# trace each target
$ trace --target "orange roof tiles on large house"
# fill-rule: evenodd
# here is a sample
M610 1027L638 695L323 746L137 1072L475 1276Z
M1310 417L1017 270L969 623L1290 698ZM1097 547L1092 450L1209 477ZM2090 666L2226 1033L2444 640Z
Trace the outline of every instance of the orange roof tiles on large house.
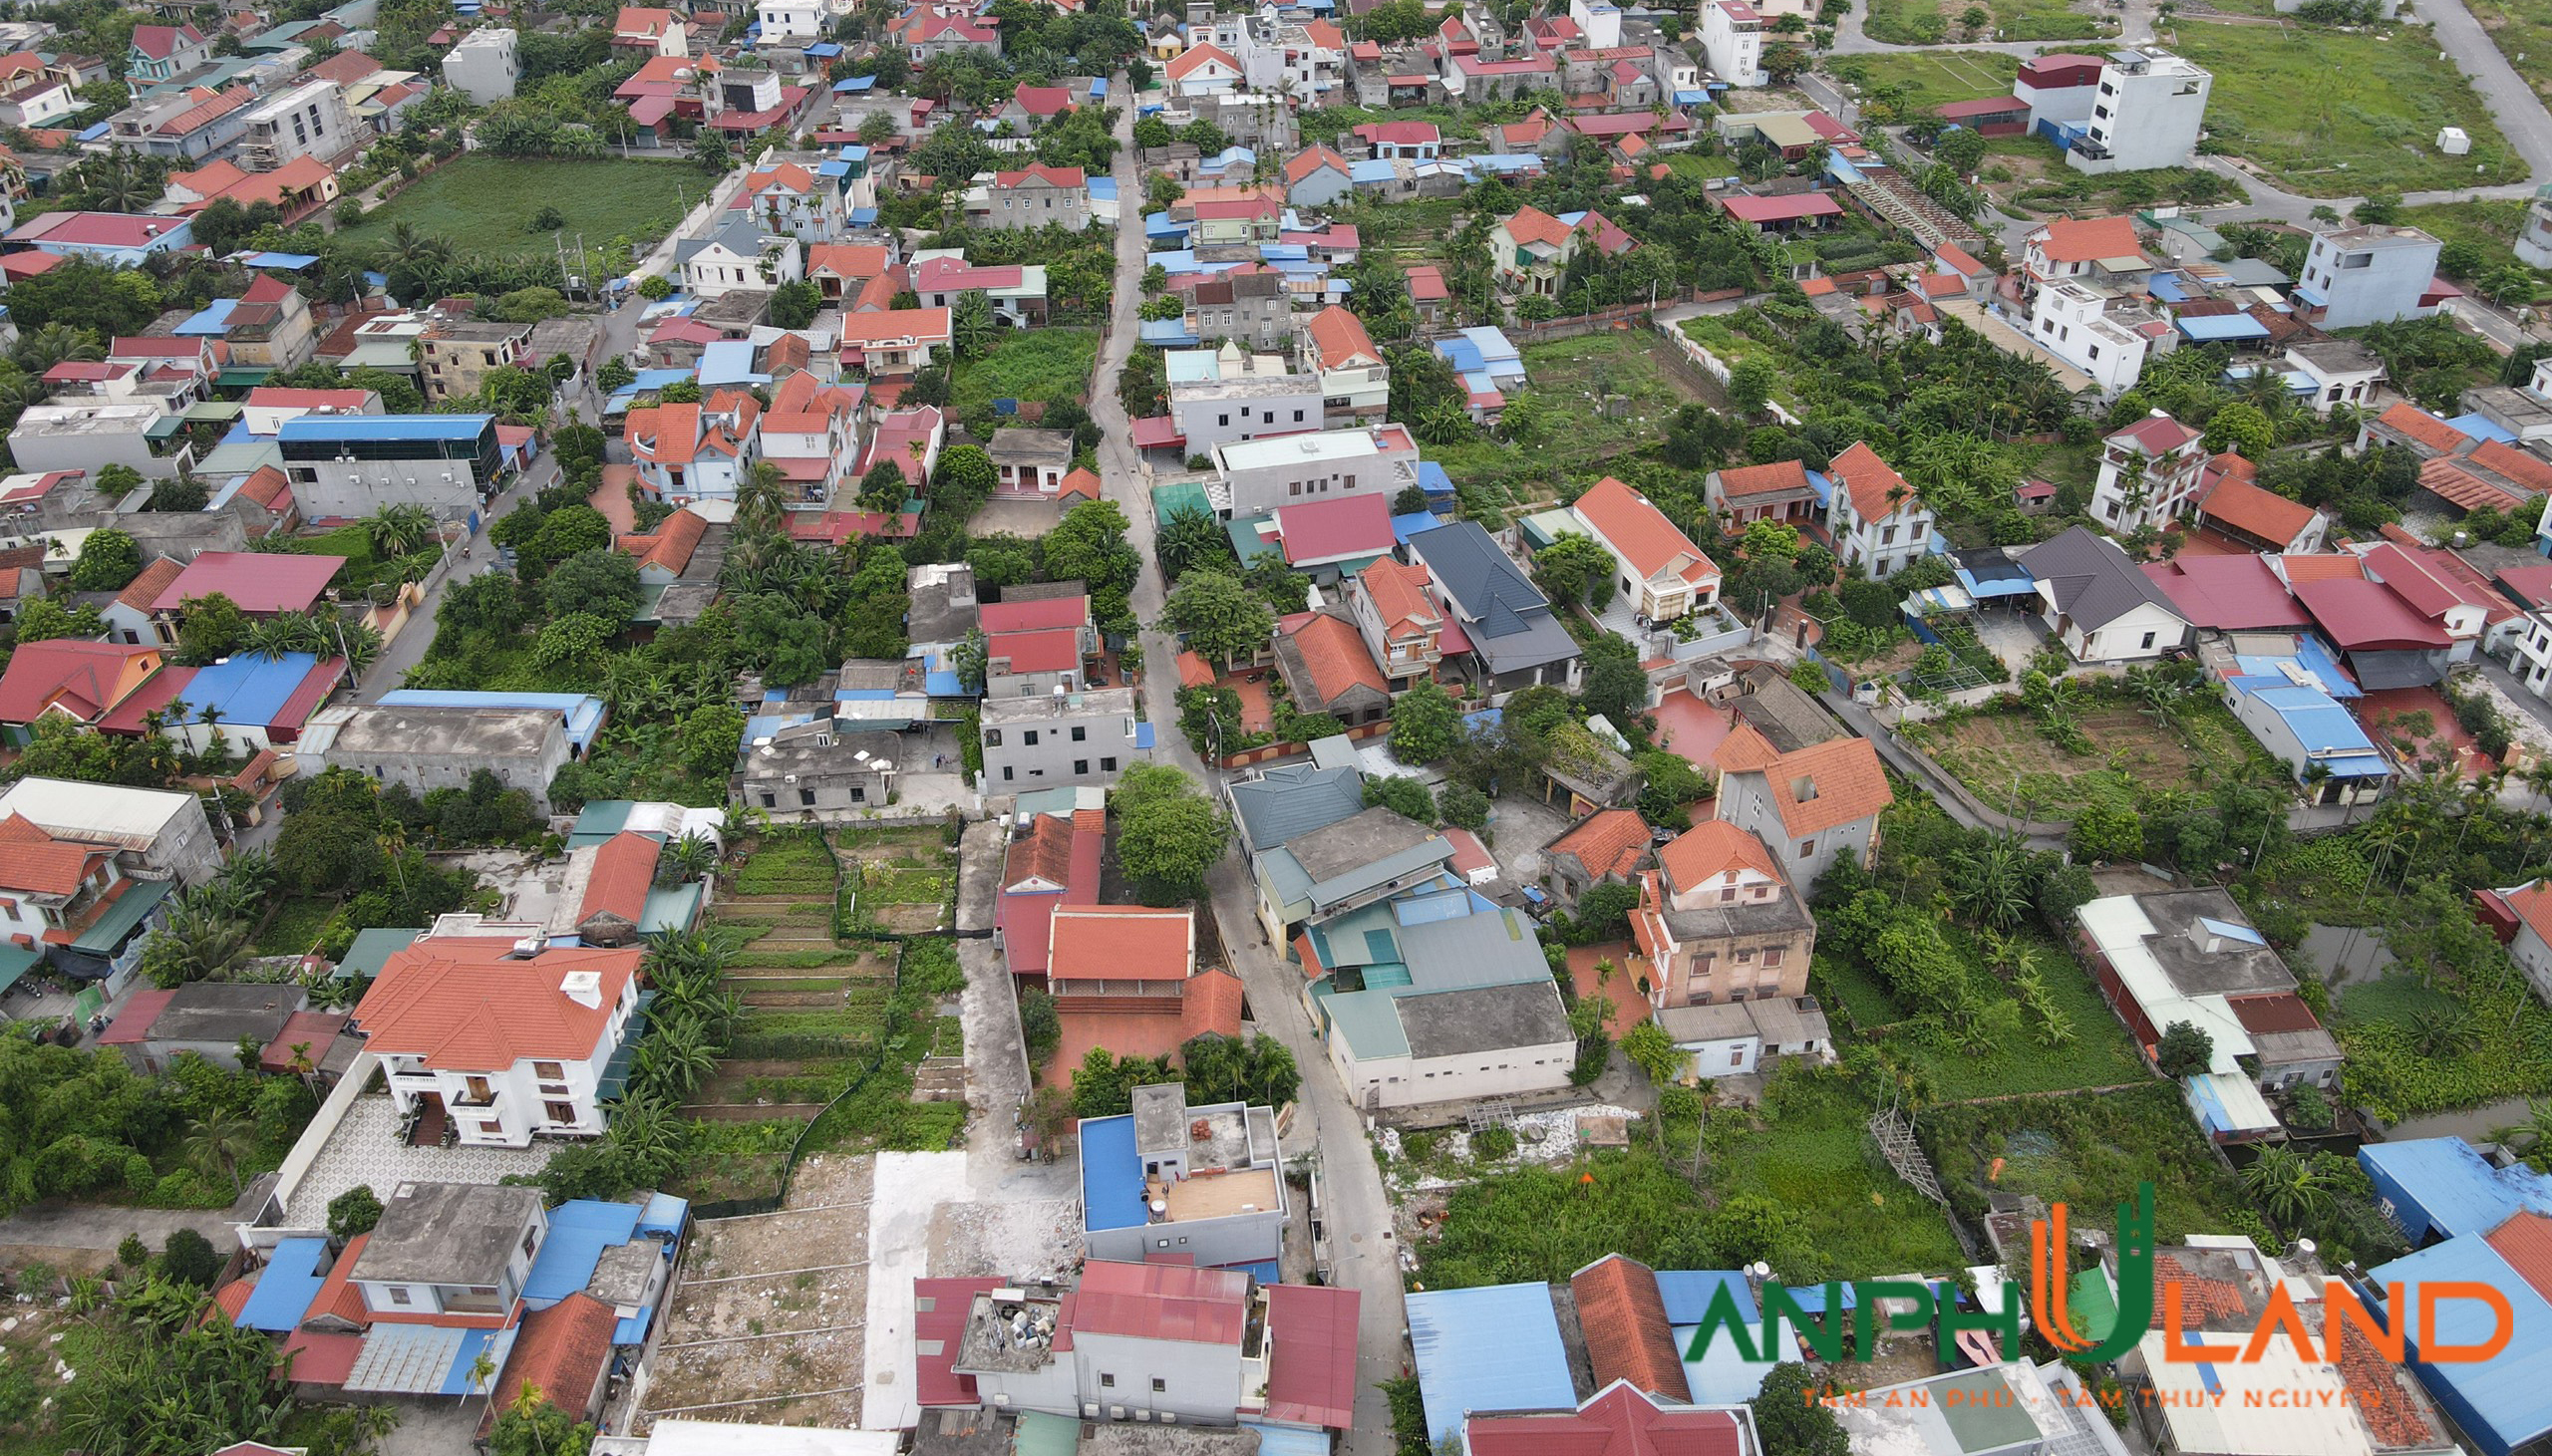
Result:
M1051 921L1049 982L1123 980L1146 981L1184 981L1192 974L1194 951L1193 912L1130 906L1058 906Z
M17 648L0 674L0 723L29 725L56 713L74 724L94 724L157 673L163 661L159 647L61 639L28 643Z
M1905 479L1863 441L1856 441L1833 460L1826 474L1847 491L1856 518L1876 522L1893 512L1901 502L1915 498L1913 490Z
M58 839L20 814L12 813L0 821L0 889L25 894L65 897L75 895L92 871L92 862L106 859L104 851Z
M1354 687L1363 686L1379 694L1389 694L1388 685L1358 629L1351 622L1327 612L1306 613L1283 637L1299 651L1321 706L1332 704Z
M1332 305L1315 314L1306 325L1306 331L1321 368L1327 370L1377 366L1384 363L1361 319L1343 306Z
M2406 400L2392 405L2380 416L2377 423L2403 437L2441 452L2452 452L2469 443L2470 437L2441 419L2424 411Z
M1697 587L1720 579L1720 568L1650 500L1617 478L1607 475L1577 500L1573 509L1608 545L1648 581L1665 575Z
M1426 593L1433 578L1423 564L1405 564L1386 556L1369 565L1360 577L1388 634L1405 626L1423 629L1442 626L1442 615Z
M1763 772L1774 808L1791 838L1808 838L1832 828L1873 817L1894 801L1876 750L1867 738L1844 736L1784 753L1773 752L1770 742L1749 726L1740 725L1719 747L1716 762L1728 772Z
M2318 514L2313 508L2263 488L2247 477L2257 468L2236 453L2216 457L2218 467L2228 460L2240 461L2248 470L2227 469L2197 505L2200 512L2276 548L2294 544L2310 527Z
M615 544L619 550L635 557L641 569L653 568L678 577L686 568L705 534L708 521L689 509L678 509L662 521L653 533L623 535Z
M1571 1275L1570 1284L1597 1388L1624 1379L1640 1390L1679 1401L1692 1398L1687 1376L1653 1269L1623 1255L1610 1254Z
M431 937L392 954L358 1006L354 1019L376 1053L419 1056L430 1070L478 1071L507 1068L524 1059L589 1059L598 1049L622 994L638 970L641 951L553 947L528 960L516 959L513 939L489 937ZM564 988L580 973L597 976L596 1005L588 1006Z

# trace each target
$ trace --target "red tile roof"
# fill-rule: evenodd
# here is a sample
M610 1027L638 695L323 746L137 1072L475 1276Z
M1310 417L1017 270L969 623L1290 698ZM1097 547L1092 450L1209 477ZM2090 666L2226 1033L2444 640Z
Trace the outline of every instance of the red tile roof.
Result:
M1378 365L1383 362L1360 318L1343 307L1332 305L1313 316L1305 328L1323 369L1334 369Z
M368 1232L351 1237L340 1252L303 1317L306 1321L329 1315L362 1327L370 1322L360 1288L352 1285L351 1276L370 1237Z
M979 608L979 625L988 635L1008 632L1080 626L1090 620L1089 600L1085 597L1055 597L1023 601L988 603Z
M686 568L705 534L707 523L706 518L688 509L678 509L664 519L653 533L624 535L616 544L620 550L634 556L641 567L654 566L677 575Z
M1442 615L1424 590L1433 580L1424 564L1402 563L1388 556L1370 565L1359 577L1388 633L1407 626L1422 630L1442 625Z
M1442 830L1442 837L1454 850L1448 866L1457 873L1467 877L1480 870L1495 870L1494 858L1471 831L1453 825Z
M846 279L868 280L883 275L889 266L890 252L884 245L872 245L837 243L819 243L808 248L804 272L810 277L824 271Z
M535 1387L547 1400L579 1420L610 1356L617 1317L613 1308L580 1291L550 1307L525 1314L502 1374L488 1404L490 1420L494 1411L510 1406L526 1386Z
M1630 875L1646 850L1651 838L1650 826L1633 809L1604 809L1578 821L1545 848L1545 855L1569 854L1579 859L1591 876Z
M106 1031L98 1039L100 1045L121 1044L138 1044L146 1040L151 1026L175 997L176 991L137 991L131 995Z
M1721 574L1715 563L1652 502L1609 474L1577 500L1574 508L1609 546L1649 580L1665 574L1695 587L1717 580Z
M1763 464L1721 469L1716 475L1723 495L1733 498L1755 494L1789 490L1810 489L1804 464L1794 459Z
M1776 880L1784 879L1773 857L1755 834L1725 821L1712 820L1694 826L1661 848L1659 859L1675 892L1690 892L1735 871L1750 870Z
M2308 528L2317 513L2311 507L2268 490L2236 474L2227 474L2199 501L2199 512L2280 548L2290 544Z
M2318 1029L2321 1024L2309 1006L2292 992L2227 998L2227 1005L2246 1030L2257 1033L2304 1031Z
M13 812L0 821L0 888L13 892L67 897L76 893L93 869L92 859L103 859L105 855L86 846L56 838L21 815Z
M2471 437L2436 417L2405 401L2393 404L2380 416L2377 423L2397 434L2442 452L2451 452L2469 443Z
M1296 565L1330 562L1349 557L1388 554L1395 543L1389 499L1378 491L1278 506L1274 514L1286 562Z
M2300 585L2305 582L2341 579L2364 579L2363 563L2356 555L2344 552L2324 552L2320 553L2285 553L2275 558L2286 580L2292 585Z
M1051 923L1049 975L1055 981L1084 980L1186 981L1192 972L1194 935L1192 912L1129 906L1077 905L1058 908Z
M2487 469L2537 493L2552 493L2552 462L2498 440L2484 440L2465 457L2473 464Z
M1617 1380L1627 1380L1637 1389L1679 1401L1690 1400L1690 1389L1654 1273L1648 1266L1614 1253L1575 1273L1570 1282L1597 1386L1608 1386Z
M1873 744L1867 738L1845 736L1778 755L1763 767L1771 798L1787 832L1794 837L1806 837L1843 825L1875 817L1894 800ZM1738 741L1742 733L1733 731L1722 751Z
M625 830L615 834L598 847L577 917L579 926L606 913L635 927L643 921L646 897L652 886L662 847L652 836Z
M987 663L1005 664L1009 674L1057 673L1075 670L1082 664L1081 637L1079 629L1057 628L988 634L987 640Z
M2420 486L2447 503L2467 511L2484 507L2505 511L2514 509L2525 503L2523 493L2482 477L2466 467L2458 457L2441 456L2427 460L2419 470L2418 481Z
M1191 47L1169 62L1165 69L1169 80L1181 81L1210 62L1218 62L1227 69L1236 73L1241 69L1230 55L1217 46L1208 43Z
M2089 219L2060 219L2046 224L2047 237L2038 243L2039 250L2053 262L2091 262L2139 256L2141 252L2132 218L2119 216Z
M1882 520L1897 509L1900 503L1915 499L1915 493L1905 479L1863 441L1856 441L1832 461L1826 474L1848 492L1855 517L1865 522Z
M2150 459L2161 459L2200 437L2201 434L2166 415L2148 414L2145 418L2106 437L2109 441L2127 440Z
M1325 165L1344 174L1351 171L1350 165L1340 153L1325 146L1315 145L1288 158L1284 166L1284 176L1289 185L1300 182Z
M1725 210L1740 221L1754 223L1790 221L1813 217L1841 215L1843 208L1829 195L1820 191L1778 196L1725 195L1722 200Z
M137 670L158 660L160 648L62 639L30 643L16 649L0 677L0 723L32 724L50 709L59 709L78 722L95 722L143 680Z
M1200 1035L1213 1034L1236 1037L1240 1034L1245 996L1243 984L1231 973L1218 969L1206 969L1189 978L1181 987L1181 1044Z
M2485 1236L2488 1244L2534 1292L2548 1302L2552 1302L2552 1218L2529 1210L2517 1214Z
M354 1019L378 1053L421 1056L429 1068L472 1072L507 1068L522 1059L586 1059L597 1050L623 991L637 971L642 952L635 949L551 948L528 961L513 959L513 940L493 937L433 937L393 953L360 1003ZM578 972L599 976L598 1006L587 1007L562 991L563 978Z
M994 185L998 188L1012 188L1034 183L1063 188L1080 188L1086 184L1086 174L1081 167L1052 166L1042 163L1033 163L1021 170L996 172Z
M1315 1425L1342 1430L1353 1427L1357 1379L1359 1292L1335 1286L1272 1285L1265 1287L1271 1344L1266 1419L1290 1425Z
M1358 629L1351 622L1325 612L1303 613L1282 633L1300 652L1319 702L1306 707L1311 711L1319 711L1359 685L1378 693L1389 693L1388 685Z
M1238 1272L1163 1265L1092 1261L1086 1265L1080 1287L1064 1301L1063 1321L1075 1332L1216 1344L1239 1344L1246 1322L1249 1276Z
M2168 597L2177 612L2194 626L2221 631L2296 629L2310 626L2310 618L2263 556L2251 555L2200 556L2183 553L2168 562L2142 563L2139 568Z
M1102 494L1102 482L1099 475L1087 467L1077 467L1062 478L1059 487L1058 495L1061 500L1081 499L1098 500Z
M1068 818L1041 813L1026 835L1012 843L1006 850L1002 888L1008 892L1032 880L1041 880L1059 889L1071 885L1076 836L1074 826Z

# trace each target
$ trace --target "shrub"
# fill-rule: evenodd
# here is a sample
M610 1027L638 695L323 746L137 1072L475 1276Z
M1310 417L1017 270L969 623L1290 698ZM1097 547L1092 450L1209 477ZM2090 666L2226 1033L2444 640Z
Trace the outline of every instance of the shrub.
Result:
M1501 1161L1512 1156L1517 1148L1517 1136L1510 1127L1492 1126L1472 1135L1471 1150L1476 1158L1484 1163Z

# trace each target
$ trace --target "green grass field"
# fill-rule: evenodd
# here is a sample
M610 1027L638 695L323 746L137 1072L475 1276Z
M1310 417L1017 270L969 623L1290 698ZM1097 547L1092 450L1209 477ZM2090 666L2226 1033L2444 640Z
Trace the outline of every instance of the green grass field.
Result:
M1079 402L1088 390L1100 338L1094 329L1049 328L1026 332L1005 332L992 352L982 358L957 365L952 381L952 402L956 415L973 425L993 422L993 400L1004 398L1052 403Z
M1872 39L1901 44L1937 44L1952 40L2048 41L2097 38L2114 33L2111 24L2063 0L1870 0L1865 29ZM1980 27L1968 25L1971 10L1984 12L1985 24Z
M1864 101L1886 86L1902 86L1908 91L1908 114L1919 115L1945 104L2009 95L2018 70L2018 58L1975 50L1852 56L1834 60L1826 69L1861 86Z
M2539 95L2552 98L2552 0L2469 0L2469 12L2488 32L2509 63Z
M2272 174L2280 185L2306 195L2335 196L2472 185L2479 165L2488 180L2509 148L2471 85L2422 38L2382 39L2309 26L2284 29L2181 23L2175 51L2215 75L2206 126L2214 138ZM2453 158L2435 150L2435 136L2446 125L2462 127L2472 140L2472 154Z
M459 158L408 188L338 236L357 243L380 242L400 222L412 223L423 233L450 239L459 251L502 255L552 254L553 234L529 231L528 222L542 206L555 206L567 217L562 233L571 248L579 233L589 249L623 234L644 243L662 236L705 191L706 181L696 169L679 162L612 159L572 160L514 160L475 154Z
M1532 382L1531 394L1549 407L1550 421L1539 441L1529 448L1479 439L1429 449L1456 481L1503 489L1524 499L1532 496L1518 487L1532 480L1557 480L1617 455L1653 444L1672 413L1699 398L1678 376L1666 372L1655 351L1663 346L1645 330L1598 334L1522 346L1521 355ZM1614 395L1626 402L1617 415L1600 414L1589 395Z

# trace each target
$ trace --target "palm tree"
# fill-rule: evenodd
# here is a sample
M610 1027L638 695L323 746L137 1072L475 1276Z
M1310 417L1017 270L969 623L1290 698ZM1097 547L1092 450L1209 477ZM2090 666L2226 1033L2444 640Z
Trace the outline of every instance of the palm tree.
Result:
M233 1114L217 1113L210 1117L191 1119L183 1145L183 1154L191 1166L208 1178L219 1172L228 1176L237 1194L241 1186L238 1170L239 1161L256 1151L260 1131L251 1119Z
M469 1394L475 1391L485 1393L492 1403L492 1393L489 1384L499 1368L485 1348L481 1348L474 1358L467 1370L467 1383L458 1403L466 1403Z
M11 352L12 359L30 375L41 376L56 364L66 362L96 362L104 358L102 348L87 333L66 324L52 323L24 335Z
M405 264L415 268L450 263L454 250L449 238L421 233L414 223L404 221L394 224L385 245L384 263Z
M301 650L301 633L288 618L290 613L251 622L242 642L242 648L246 653L267 661L277 660L290 653Z
M2330 1183L2309 1158L2289 1146L2266 1146L2242 1176L2243 1191L2277 1223L2292 1228L2323 1213L2331 1206L2334 1196Z
M704 833L692 832L683 835L665 848L660 858L658 876L670 883L684 883L704 877L716 866L719 851L716 842Z
M411 502L384 506L365 521L366 532L377 554L384 556L404 556L420 548L434 531L436 523L433 514L421 506Z

